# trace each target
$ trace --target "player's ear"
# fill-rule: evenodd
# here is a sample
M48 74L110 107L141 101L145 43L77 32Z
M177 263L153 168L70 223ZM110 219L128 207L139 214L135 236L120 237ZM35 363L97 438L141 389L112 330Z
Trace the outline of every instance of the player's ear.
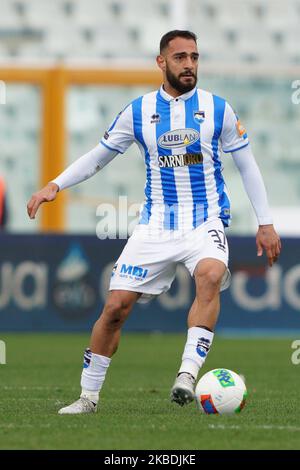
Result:
M156 61L159 68L163 71L165 70L165 60L164 56L160 54L156 57Z

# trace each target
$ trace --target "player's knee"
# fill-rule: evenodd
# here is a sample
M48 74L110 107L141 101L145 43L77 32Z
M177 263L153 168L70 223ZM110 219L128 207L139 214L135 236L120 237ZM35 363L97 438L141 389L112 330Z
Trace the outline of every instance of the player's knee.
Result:
M212 267L209 268L205 270L201 270L197 275L197 283L200 288L203 286L206 290L208 289L212 291L219 289L222 280L223 274L219 269L216 269Z
M107 326L112 329L118 329L124 322L130 312L131 306L126 300L122 299L110 299L106 304L104 308L103 314L103 318L105 321Z

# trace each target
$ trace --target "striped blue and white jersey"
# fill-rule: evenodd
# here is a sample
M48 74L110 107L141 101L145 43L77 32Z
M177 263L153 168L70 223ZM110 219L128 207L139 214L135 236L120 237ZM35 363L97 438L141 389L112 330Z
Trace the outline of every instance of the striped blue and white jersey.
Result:
M145 199L141 212L140 224L161 224L166 229L193 229L209 219L221 218L226 227L230 223L230 203L222 172L221 152L233 152L248 145L248 138L246 132L232 108L225 100L207 91L197 88L176 98L168 95L161 86L160 90L146 94L130 103L115 119L101 141L102 144L112 150L124 153L133 142L137 143L145 162L146 170Z

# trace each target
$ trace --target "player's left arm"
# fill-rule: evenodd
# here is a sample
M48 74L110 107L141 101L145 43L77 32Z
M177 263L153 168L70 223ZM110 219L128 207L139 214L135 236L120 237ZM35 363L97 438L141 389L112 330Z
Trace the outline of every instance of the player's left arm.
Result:
M270 267L276 261L280 254L281 248L281 242L279 237L274 228L266 193L265 187L262 176L254 157L250 145L231 153L232 154L233 159L241 175L244 186L250 201L255 211L259 226L256 237L257 253L258 256L262 256L264 250L265 251Z
M257 250L257 255L262 256L264 250L268 259L269 265L272 266L279 256L281 249L281 244L280 239L274 228L269 206L265 187L262 176L255 159L250 146L247 133L236 114L228 103L226 103L224 113L223 126L221 136L221 142L222 148L225 153L231 153L236 166L240 172L245 189L256 214L259 227L256 238Z

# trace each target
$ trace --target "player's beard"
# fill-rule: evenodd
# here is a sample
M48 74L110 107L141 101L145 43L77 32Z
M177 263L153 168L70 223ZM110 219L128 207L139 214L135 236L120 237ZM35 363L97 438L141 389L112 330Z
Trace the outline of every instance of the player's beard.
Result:
M186 93L190 91L196 86L197 80L197 71L195 75L193 72L182 72L178 77L174 75L166 63L166 77L171 86L176 90L181 93ZM190 81L190 83L185 84L179 80L181 77L186 75L188 74L194 79Z

